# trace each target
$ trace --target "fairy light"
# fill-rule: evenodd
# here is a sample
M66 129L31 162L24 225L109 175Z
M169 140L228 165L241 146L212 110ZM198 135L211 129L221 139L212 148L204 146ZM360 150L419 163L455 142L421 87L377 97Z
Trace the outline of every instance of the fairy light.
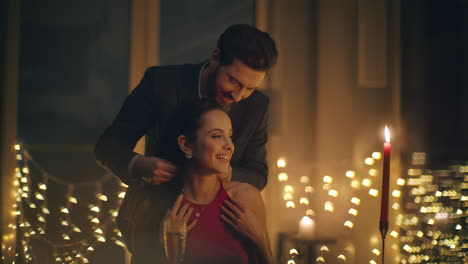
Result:
M373 159L380 160L382 156L383 155L379 152L373 152L371 156L372 156Z
M398 238L399 234L399 233L395 231L391 231L390 234L390 236L395 237L393 238Z
M323 182L326 183L331 184L333 182L333 178L329 176L324 176L323 178Z
M378 170L376 169L370 169L368 172L369 175L374 177L378 176Z
M398 184L396 185L403 186L405 185L405 180L401 178L398 178L396 183Z
M98 194L96 195L99 200L104 201L108 201L108 197L106 195L100 194Z
M359 205L360 203L360 199L356 197L352 197L351 199L351 203L356 204L354 205Z
M328 195L336 198L338 195L338 191L331 189L333 190L329 190L328 194L330 194Z
M90 210L94 212L100 212L100 211L99 207L94 205L90 205Z
M369 263L370 264L376 264L378 263L374 260L370 260Z
M68 200L70 203L77 204L78 202L78 201L75 197L71 196L69 198L68 196Z
M44 200L44 196L40 193L36 192L35 195L36 199L43 201Z
M300 182L305 184L309 183L310 180L308 176L303 176L300 178Z
M378 196L379 192L378 190L374 189L370 189L369 192L370 195L376 197Z
M303 197L300 199L300 204L307 205L309 205L309 200L307 198Z
M400 197L401 193L399 190L393 190L392 195L394 197Z
M324 206L324 210L327 211L332 212L334 211L334 207L332 202L330 201L326 201L328 202L325 202Z
M286 201L289 201L293 199L293 195L290 193L286 193L283 195L283 199Z
M346 171L345 175L347 175L345 176L351 179L353 179L356 175L357 174L353 171Z
M306 211L306 215L310 217L313 216L315 216L315 212L311 209L309 209Z
M118 198L119 198L123 199L125 196L126 192L120 192L118 196Z
M69 214L69 210L67 208L61 207L60 212L67 214Z
M287 193L293 193L294 189L291 185L287 185L284 187L284 191Z
M288 175L285 173L279 173L278 176L278 180L281 182L283 182L288 180Z
M328 246L324 245L320 248L320 252L330 252L330 248L329 250Z
M353 222L348 220L348 222L347 220L344 224L344 226L349 228L352 229L353 229L354 225L354 223Z
M295 203L292 201L287 201L286 203L286 207L289 208L295 208Z
M351 183L351 187L355 189L358 189L360 186L360 182L357 180L353 180Z
M367 179L363 179L362 181L362 185L366 187L370 187L372 185L372 181L371 180L366 178Z
M379 250L376 248L375 247L372 251L372 253L376 255L377 256L379 256L381 254L380 250Z
M352 208L351 209L350 208L348 212L350 215L357 216L358 215L358 211L356 209Z
M298 249L293 248L291 250L290 248L289 254L291 255L295 254L293 255L298 255L299 254L297 250Z
M400 208L400 204L398 203L393 203L392 205L392 209L397 210L401 209Z
M308 193L313 193L314 192L314 188L311 186L306 186L305 188L305 192Z
M370 166L375 164L375 160L372 158L369 157L365 159L364 162L365 164Z
M286 167L286 163L285 159L280 158L280 159L277 160L277 167L280 168L284 168Z
M325 263L325 261L324 257L320 256L316 258L316 262L323 263Z

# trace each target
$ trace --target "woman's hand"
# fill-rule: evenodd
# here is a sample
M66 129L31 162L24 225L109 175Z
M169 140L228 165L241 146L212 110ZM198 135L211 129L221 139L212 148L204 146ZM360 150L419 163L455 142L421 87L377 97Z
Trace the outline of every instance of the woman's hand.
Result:
M253 241L255 243L262 243L264 239L264 231L265 227L261 223L260 219L257 218L255 214L246 208L242 206L238 203L234 201L225 200L224 204L221 208L222 210L221 219L241 234Z
M167 217L168 217L167 222L168 220L167 231L169 233L186 233L194 228L198 220L195 220L187 226L187 223L193 211L192 207L189 208L189 203L186 204L181 207L181 203L183 198L183 194L180 194L175 202L173 206L170 210Z
M196 226L197 220L194 221L188 225L187 224L193 211L192 207L189 208L188 204L181 206L183 195L181 194L177 199L174 204L172 208L167 212L164 222L164 241L166 256L169 264L174 264L181 263L185 253L185 248L186 234Z

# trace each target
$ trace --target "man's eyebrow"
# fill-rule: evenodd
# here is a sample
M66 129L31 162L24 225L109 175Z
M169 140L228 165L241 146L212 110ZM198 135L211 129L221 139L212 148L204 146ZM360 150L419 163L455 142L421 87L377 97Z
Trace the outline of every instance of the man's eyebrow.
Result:
M224 130L219 128L215 128L208 131L208 133L210 133L214 131L224 132Z

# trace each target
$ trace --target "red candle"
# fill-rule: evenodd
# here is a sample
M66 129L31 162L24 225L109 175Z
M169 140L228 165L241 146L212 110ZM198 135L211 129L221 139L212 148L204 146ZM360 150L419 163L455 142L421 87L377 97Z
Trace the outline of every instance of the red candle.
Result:
M384 144L383 170L382 191L381 208L381 212L380 221L388 221L388 216L389 196L389 186L390 180L389 182L390 174L390 154L391 148L390 137L389 132L387 126L385 126L385 138L386 142Z

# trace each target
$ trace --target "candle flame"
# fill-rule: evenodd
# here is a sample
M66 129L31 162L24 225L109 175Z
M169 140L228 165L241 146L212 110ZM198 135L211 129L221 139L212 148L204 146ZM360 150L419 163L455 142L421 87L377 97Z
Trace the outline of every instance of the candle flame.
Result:
M385 138L386 142L390 142L390 134L387 126L385 126Z

